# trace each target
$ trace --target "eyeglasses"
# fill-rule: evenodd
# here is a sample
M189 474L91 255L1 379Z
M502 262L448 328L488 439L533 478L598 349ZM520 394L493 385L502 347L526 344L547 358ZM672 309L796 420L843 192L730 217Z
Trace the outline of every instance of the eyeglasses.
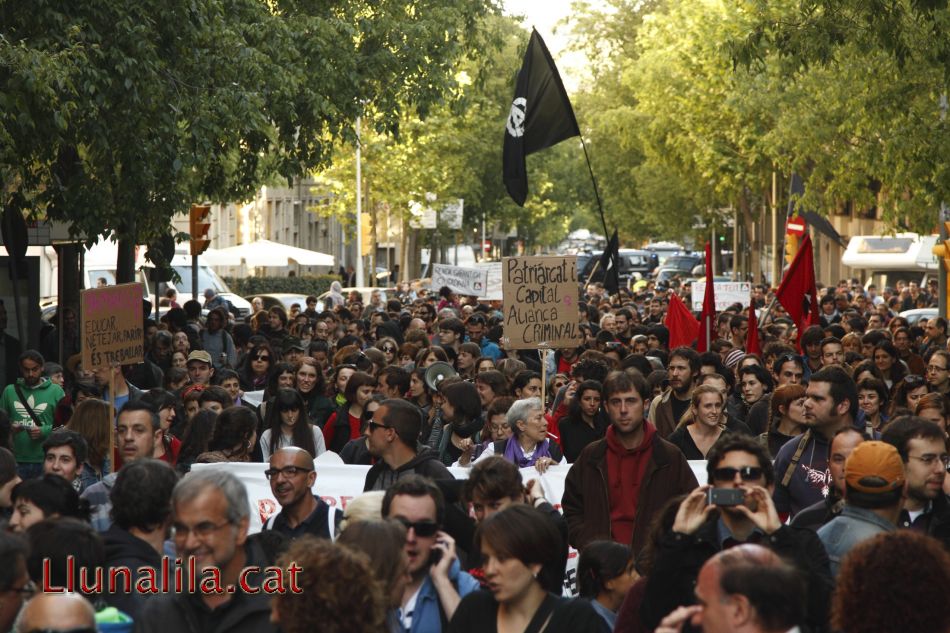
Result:
M385 353L394 353L397 351L396 348L389 346L384 346L380 349Z
M929 371L934 372L947 371L947 368L934 365L928 365L926 369Z
M294 466L288 466L280 469L272 468L264 471L265 476L269 480L276 478L282 474L288 478L296 477L300 473L309 473L314 471L312 469Z
M183 524L177 523L173 525L175 540L186 540L188 536L192 532L198 539L204 539L212 535L218 530L226 526L232 525L229 521L225 521L220 524L215 524L209 521L205 521L193 527L189 527Z
M914 459L919 461L926 466L929 467L933 466L938 460L946 468L950 463L950 454L939 454L941 455L931 454L920 456L907 455L909 459Z
M371 433L381 428L384 429L389 429L394 428L391 426L377 423L377 422L370 420L368 423L368 427Z
M396 517L396 520L402 524L408 532L409 529L413 529L418 537L430 537L435 535L439 528L438 524L434 521L428 520L419 521L415 522L411 522L404 518L400 517Z
M270 360L270 356L268 355L255 355L252 360L259 361L268 361Z
M760 479L763 474L763 469L759 467L746 466L741 468L727 467L717 468L713 470L713 478L717 481L733 481L738 473L743 481L751 481Z
M904 383L909 386L915 386L925 384L926 380L923 376L915 375L909 375L904 378Z

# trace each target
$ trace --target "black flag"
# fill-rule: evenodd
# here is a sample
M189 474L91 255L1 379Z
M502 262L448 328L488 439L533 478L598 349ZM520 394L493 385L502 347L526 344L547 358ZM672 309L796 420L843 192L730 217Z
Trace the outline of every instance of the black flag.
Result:
M619 242L617 230L615 229L601 257L599 267L604 272L603 283L605 289L609 295L616 295L619 291Z
M528 190L525 157L529 154L539 151L580 133L571 105L555 65L543 41L535 29L532 33L517 81L515 93L506 125L503 158L503 174L506 187L513 200L520 206L524 205Z

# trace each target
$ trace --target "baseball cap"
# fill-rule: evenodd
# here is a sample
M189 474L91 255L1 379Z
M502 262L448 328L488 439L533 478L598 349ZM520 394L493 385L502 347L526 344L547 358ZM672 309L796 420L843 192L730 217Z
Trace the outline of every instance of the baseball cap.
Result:
M879 441L866 441L861 443L856 447L848 458L845 465L845 479L848 486L858 492L874 494L881 494L891 492L903 486L905 479L903 462L896 448L889 444Z
M296 349L302 351L306 351L306 349L302 342L300 338L296 337L292 337L288 336L285 340L282 347L282 351L285 353L288 351Z
M207 351L201 350L194 350L189 353L186 363L186 365L191 363L193 361L197 361L205 363L211 366L212 360L210 355Z

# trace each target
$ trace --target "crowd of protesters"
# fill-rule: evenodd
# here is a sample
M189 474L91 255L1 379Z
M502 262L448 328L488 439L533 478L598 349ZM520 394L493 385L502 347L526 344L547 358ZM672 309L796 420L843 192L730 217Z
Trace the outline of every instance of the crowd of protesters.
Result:
M663 323L671 294L687 289L650 284L608 297L598 283L581 289L579 346L550 352L504 348L502 303L408 288L344 296L337 285L320 311L315 296L287 311L253 300L253 315L241 322L215 293L170 309L159 323L146 319L146 359L134 366L83 368L73 332L6 363L8 384L0 396L0 506L7 524L0 536L0 632L15 631L363 632L564 631L950 632L950 515L947 438L950 421L950 357L945 318L910 324L898 311L932 304L932 294L912 283L878 291L847 281L820 290L821 321L799 332L765 286L753 287L761 353L746 353L749 324L741 305L721 312L709 351L669 346L670 332ZM363 494L337 509L313 493L324 452L368 467ZM228 468L193 466L230 462L258 463L280 508L252 535L248 491ZM135 584L162 569L165 554L193 562L200 575L215 571L227 592L199 590L178 578L159 592ZM551 467L567 471L560 506L549 501L541 477ZM93 570L133 570L127 586L95 584ZM295 591L276 591L270 568L299 569ZM688 460L705 460L705 481L698 482ZM564 577L569 557L578 555L575 575ZM562 597L566 585L577 589L577 598Z

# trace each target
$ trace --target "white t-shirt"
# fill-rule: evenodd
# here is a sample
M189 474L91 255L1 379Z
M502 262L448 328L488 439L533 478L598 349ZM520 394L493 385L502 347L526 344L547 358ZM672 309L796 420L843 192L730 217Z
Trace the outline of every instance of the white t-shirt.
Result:
M312 430L316 454L312 457L316 457L327 451L324 438L321 429L314 425L310 425ZM269 461L272 454L271 447L271 429L267 429L262 433L260 441L264 462ZM291 435L286 435L282 433L277 445L277 449L292 446L294 446Z

